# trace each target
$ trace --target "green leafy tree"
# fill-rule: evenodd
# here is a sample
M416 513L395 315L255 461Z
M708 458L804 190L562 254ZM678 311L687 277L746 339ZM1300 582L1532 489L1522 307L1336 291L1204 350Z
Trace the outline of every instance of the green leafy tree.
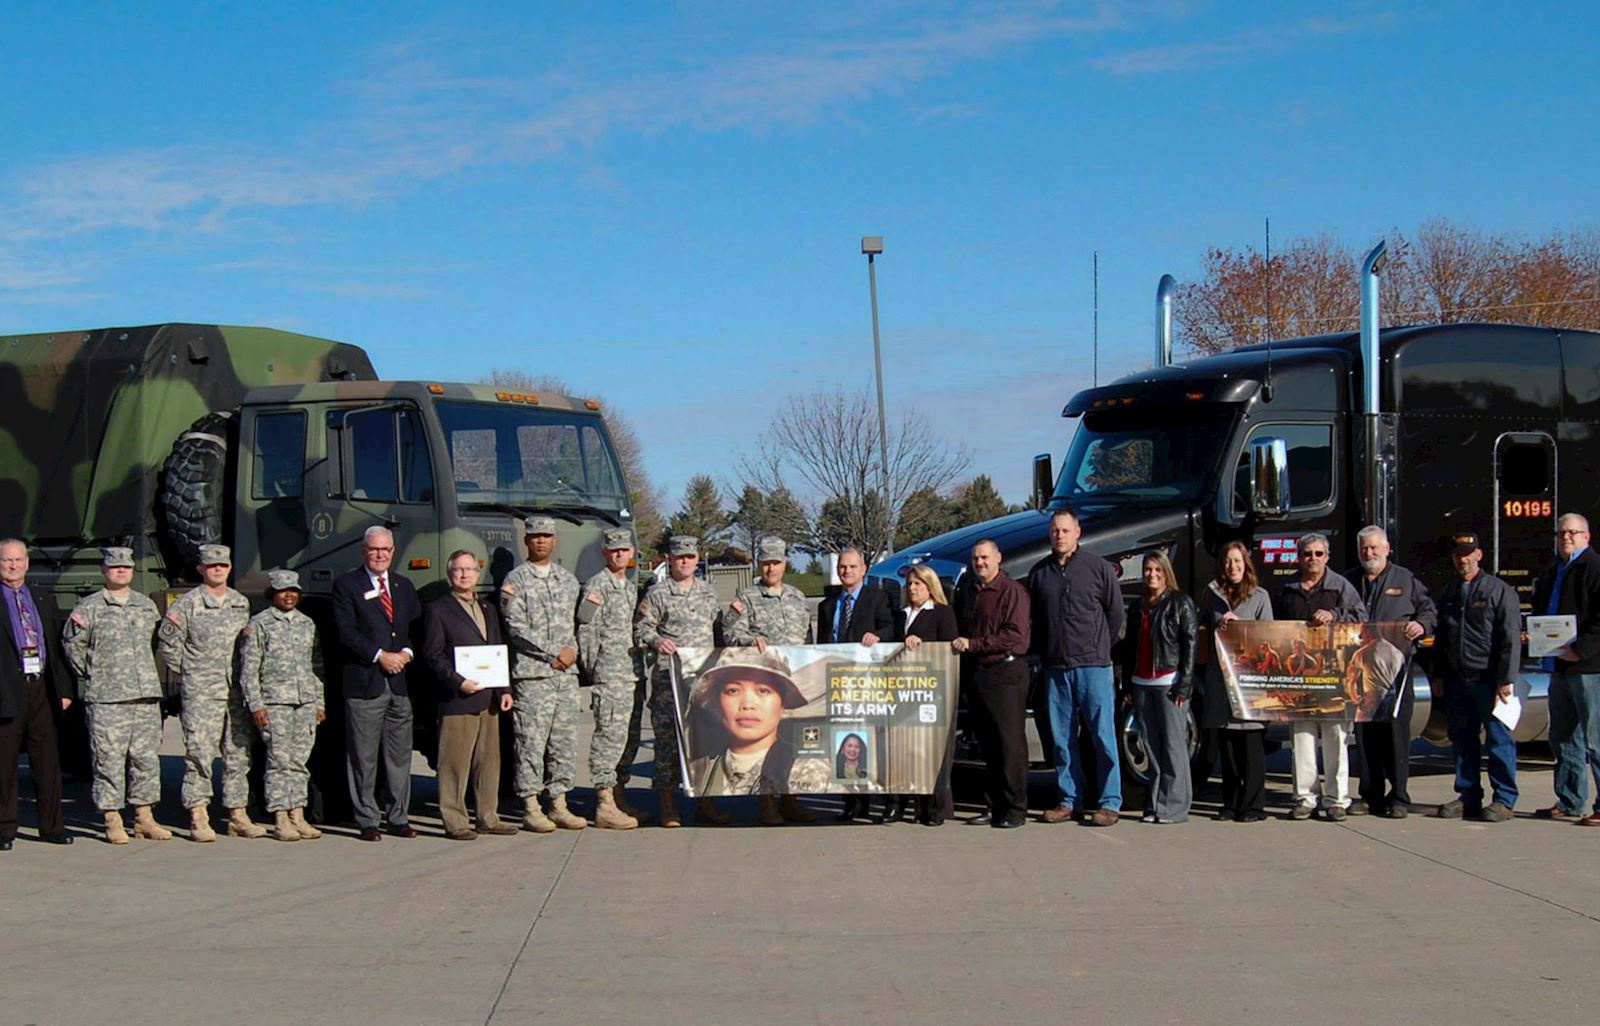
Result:
M679 510L672 515L658 544L664 550L666 538L672 535L686 534L700 539L701 551L705 553L720 552L729 540L729 527L732 518L723 505L722 497L714 481L709 475L700 474L692 476L686 485L684 498Z
M980 474L971 481L957 488L950 499L954 520L957 526L971 525L1005 515L1007 511L1007 505L994 486L991 478L985 474Z

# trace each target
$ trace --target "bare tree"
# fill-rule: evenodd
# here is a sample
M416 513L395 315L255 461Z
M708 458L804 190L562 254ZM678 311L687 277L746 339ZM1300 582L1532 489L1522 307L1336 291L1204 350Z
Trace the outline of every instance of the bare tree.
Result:
M963 446L951 446L935 434L924 416L907 411L889 433L888 504L883 503L875 405L864 392L834 391L791 396L752 450L741 455L736 466L741 483L771 493L798 480L829 509L828 541L846 539L869 553L887 552L893 529L909 497L923 488L939 489L961 474L971 460Z
M641 550L647 550L662 535L665 525L661 510L664 503L664 492L652 483L643 461L642 446L635 430L620 410L610 406L600 397L591 395L600 405L628 486L630 510ZM563 379L548 375L538 375L516 368L496 368L491 370L487 384L524 392L572 395L572 391Z

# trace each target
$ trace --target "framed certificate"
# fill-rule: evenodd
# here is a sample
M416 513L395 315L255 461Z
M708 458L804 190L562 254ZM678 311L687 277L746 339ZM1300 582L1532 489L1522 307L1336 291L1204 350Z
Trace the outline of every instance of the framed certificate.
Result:
M1531 615L1527 617L1528 651L1530 657L1541 657L1549 655L1571 642L1576 636L1576 617L1572 615Z
M459 646L455 648L455 668L462 676L475 681L487 688L508 688L510 684L507 645L482 645L478 646Z

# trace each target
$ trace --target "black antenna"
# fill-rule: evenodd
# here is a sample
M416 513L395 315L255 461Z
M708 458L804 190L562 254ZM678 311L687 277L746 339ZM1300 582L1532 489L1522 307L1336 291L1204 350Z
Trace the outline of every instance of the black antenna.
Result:
M1265 262L1266 320L1265 327L1267 354L1266 378L1263 389L1263 401L1270 402L1272 398L1272 334L1272 269L1270 223L1270 216L1265 221Z
M1092 273L1092 340L1093 356L1092 387L1097 387L1098 383L1098 250L1093 252Z

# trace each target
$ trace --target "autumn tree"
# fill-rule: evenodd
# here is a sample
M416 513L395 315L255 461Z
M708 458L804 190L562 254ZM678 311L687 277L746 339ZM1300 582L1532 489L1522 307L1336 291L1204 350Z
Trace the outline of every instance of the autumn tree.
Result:
M641 547L646 549L661 535L664 525L661 510L663 498L661 489L653 484L644 465L642 446L632 425L620 411L609 406L597 396L589 396L599 402L629 490L629 507L635 532ZM491 370L487 384L512 391L573 395L572 391L562 379L547 375L538 375L512 368L497 368Z

